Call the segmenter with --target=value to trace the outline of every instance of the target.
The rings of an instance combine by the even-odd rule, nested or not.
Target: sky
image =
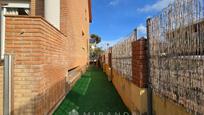
[[[93,21],[91,24],[90,33],[99,35],[102,39],[102,41],[99,45],[99,47],[104,47],[108,43],[111,45],[113,45],[128,35],[136,28],[137,28],[139,37],[146,36],[146,20],[148,17],[152,17],[162,10],[164,8],[168,6],[173,0],[92,0],[92,11]]]

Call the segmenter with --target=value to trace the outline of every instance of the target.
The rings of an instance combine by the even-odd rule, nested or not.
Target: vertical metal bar
[[[134,40],[136,41],[138,36],[137,33],[137,29],[138,28],[134,29],[134,37],[135,35]]]
[[[0,28],[1,32],[0,31],[1,35],[1,41],[0,39],[1,43],[1,59],[4,59],[4,54],[5,50],[4,52],[5,48],[5,16],[4,16],[6,13],[6,8],[5,7],[1,7],[1,12],[0,10],[1,14],[1,30]]]
[[[150,42],[149,30],[150,22],[150,18],[148,18],[146,24],[147,22],[147,50],[148,48],[147,53],[147,107],[148,111],[147,109],[147,115],[152,115],[152,88],[151,84],[150,69],[150,45],[149,40]]]
[[[3,114],[6,115],[10,115],[11,111],[11,72],[12,68],[11,70],[12,64],[12,60],[11,55],[5,55],[4,66],[4,84],[3,99]]]

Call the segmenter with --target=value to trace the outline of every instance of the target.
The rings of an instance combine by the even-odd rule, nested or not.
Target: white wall
[[[57,28],[60,29],[60,0],[45,0],[45,19]]]
[[[2,7],[0,7],[0,49],[1,47],[0,54],[0,59],[4,58],[3,57],[2,54],[4,53],[2,51],[4,50],[1,48],[5,48],[1,46],[4,44],[2,44],[3,40],[1,39],[3,39],[2,36],[2,24],[3,26],[2,17],[3,19],[2,12]]]

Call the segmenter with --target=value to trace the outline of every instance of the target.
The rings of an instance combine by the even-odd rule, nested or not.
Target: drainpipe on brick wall
[[[6,27],[4,26],[6,26],[5,22],[6,22],[5,16],[6,12],[7,9],[3,6],[8,4],[0,4],[1,5],[0,8],[0,19],[1,17],[0,24],[1,24],[0,29],[0,39],[1,39],[0,43],[1,47],[0,45],[1,50],[0,51],[0,55],[1,61],[4,61],[3,78],[3,115],[10,115],[11,113],[11,80],[12,82],[11,77],[11,72],[12,68],[11,70],[12,62],[11,55],[5,55],[5,33],[6,33],[5,31]]]
[[[147,75],[147,107],[148,111],[147,109],[147,115],[152,115],[153,113],[152,107],[153,109],[152,104],[152,87],[150,75],[150,50],[149,45],[150,47],[149,42],[149,38],[150,40],[149,36],[149,32],[150,20],[152,19],[148,18],[146,24],[147,22],[147,49],[148,47],[147,54],[147,72],[148,70]]]
[[[12,69],[12,56],[10,55],[5,55],[4,58],[5,56],[4,63],[4,72],[3,85],[4,83],[3,88],[3,115],[10,115],[11,113],[11,95],[12,85],[11,87],[12,81],[12,74],[11,76],[12,72],[11,73]]]
[[[1,35],[1,60],[4,60],[5,48],[5,16],[4,16],[6,13],[6,8],[2,7],[1,8],[1,30],[0,28],[1,32],[0,31]]]

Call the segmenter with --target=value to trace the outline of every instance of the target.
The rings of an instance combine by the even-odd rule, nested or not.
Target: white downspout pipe
[[[11,115],[11,100],[12,102],[11,98],[12,94],[11,96],[12,90],[12,56],[7,54],[3,57],[5,57],[4,62],[4,77],[3,82],[4,86],[3,90],[4,88],[3,95],[3,115]]]
[[[0,19],[1,17],[0,24],[1,24],[0,29],[0,43],[1,47],[0,48],[1,48],[0,52],[1,60],[4,60],[4,70],[3,70],[4,72],[3,77],[4,75],[3,80],[3,114],[6,115],[11,115],[11,78],[12,80],[11,75],[12,77],[11,72],[11,65],[12,67],[11,60],[11,55],[5,55],[5,36],[6,30],[5,32],[6,26],[6,22],[5,24],[6,20],[5,15],[7,11],[6,7],[2,6],[0,6]]]
[[[11,56],[8,55],[7,54],[5,59],[5,30],[6,26],[5,21],[6,21],[5,17],[6,11],[7,10],[4,6],[0,6],[0,19],[1,17],[0,22],[1,26],[0,27],[0,43],[1,47],[0,48],[1,48],[0,53],[1,60],[4,60],[3,81],[3,114],[6,115],[10,115],[11,113]]]
[[[5,24],[6,26],[5,21],[6,8],[5,7],[1,7],[1,30],[0,28],[1,32],[1,60],[4,60],[5,48]]]

